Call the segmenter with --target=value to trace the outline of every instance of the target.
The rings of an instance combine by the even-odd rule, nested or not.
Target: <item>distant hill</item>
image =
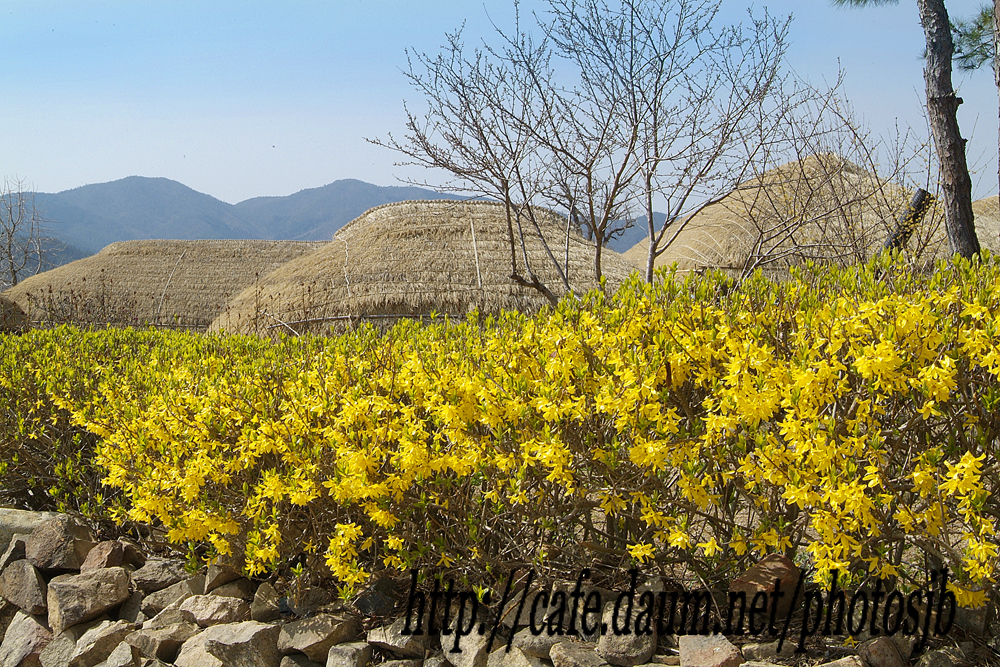
[[[168,179],[133,176],[113,182],[89,185],[53,194],[35,193],[35,204],[46,221],[47,233],[87,254],[94,253],[116,241],[142,239],[256,239],[279,240],[328,240],[343,225],[373,206],[409,199],[437,199],[454,197],[415,187],[380,187],[352,179],[339,181],[284,197],[260,197],[232,205]]]

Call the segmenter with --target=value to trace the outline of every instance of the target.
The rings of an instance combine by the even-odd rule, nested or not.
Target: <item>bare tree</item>
[[[33,193],[26,191],[24,181],[19,179],[5,178],[0,193],[0,290],[16,285],[26,277],[36,274],[41,271],[43,266],[42,233],[42,218],[34,203]]]
[[[595,241],[595,273],[600,278],[603,246],[642,208],[649,222],[650,252],[646,277],[651,280],[654,261],[678,230],[666,229],[698,208],[721,198],[749,172],[748,162],[759,159],[764,137],[759,131],[762,104],[777,83],[788,24],[766,16],[751,21],[750,27],[714,27],[721,0],[549,0],[547,14],[534,16],[542,34],[538,40],[521,29],[520,16],[513,33],[497,29],[498,46],[486,45],[467,54],[458,32],[448,36],[448,45],[437,55],[409,54],[408,78],[427,103],[423,116],[407,111],[407,136],[374,141],[405,154],[412,164],[442,169],[454,177],[445,189],[496,198],[508,206],[512,277],[555,298],[536,276],[524,247],[523,232],[526,225],[538,226],[534,210],[535,202],[553,204],[568,215],[567,229],[578,227]],[[652,207],[665,199],[668,207],[667,223],[658,231],[653,225]],[[568,266],[546,245],[549,260],[557,267],[564,287],[569,288]]]

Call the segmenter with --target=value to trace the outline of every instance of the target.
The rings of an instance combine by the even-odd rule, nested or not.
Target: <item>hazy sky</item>
[[[490,20],[508,27],[513,14],[510,2],[331,0],[324,2],[188,2],[4,0],[0,7],[0,62],[4,63],[0,117],[0,175],[22,177],[38,191],[50,192],[137,175],[170,178],[230,203],[261,195],[284,195],[349,177],[383,185],[397,184],[400,177],[420,177],[420,173],[395,166],[396,154],[366,143],[364,138],[403,133],[403,100],[418,100],[402,76],[406,47],[433,52],[443,43],[444,34],[466,22],[466,41],[471,45],[491,33]],[[898,5],[861,10],[833,8],[827,0],[778,0],[753,3],[774,13],[794,15],[788,64],[801,76],[818,83],[836,78],[839,64],[847,73],[846,92],[875,133],[889,132],[898,122],[923,128],[922,36],[914,0],[902,0]],[[997,193],[997,93],[989,69],[955,76],[963,99],[959,122],[967,139],[977,197]],[[751,3],[747,0],[722,0],[725,18],[738,21]],[[972,15],[979,1],[947,1],[952,16]],[[524,0],[522,10],[540,8],[541,2]]]

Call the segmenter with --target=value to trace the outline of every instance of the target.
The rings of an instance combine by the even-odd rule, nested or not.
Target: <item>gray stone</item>
[[[197,624],[194,617],[190,612],[181,610],[177,605],[171,605],[164,609],[154,617],[143,624],[143,628],[148,630],[162,628],[178,624]]]
[[[92,667],[107,659],[118,645],[123,641],[124,637],[135,629],[134,625],[124,621],[106,620],[76,625],[55,636],[40,656],[41,667]]]
[[[430,637],[426,633],[427,627],[423,626],[424,634],[418,635],[412,634],[404,636],[403,631],[406,619],[402,617],[388,625],[375,628],[368,632],[367,641],[377,647],[387,649],[396,654],[403,656],[422,657],[430,642]]]
[[[383,576],[368,587],[358,595],[354,601],[355,608],[366,616],[386,617],[392,614],[400,595],[404,592],[398,582],[389,576]]]
[[[62,515],[54,512],[38,512],[14,509],[0,508],[0,545],[7,547],[15,534],[29,535],[37,527],[44,522]]]
[[[244,578],[240,578],[212,589],[211,594],[216,596],[237,598],[248,602],[254,599],[256,589],[256,585],[248,579]]]
[[[325,663],[325,667],[366,667],[373,658],[373,648],[368,642],[351,642],[349,643],[344,643],[333,646],[329,649]]]
[[[118,613],[118,618],[133,623],[140,623],[139,618],[141,614],[141,606],[144,595],[141,591],[134,591],[122,605]]]
[[[433,656],[429,658],[425,658],[422,664],[422,667],[451,667],[451,663],[441,656]]]
[[[66,515],[57,515],[56,517],[43,521],[31,533],[26,541],[25,558],[40,570],[79,570],[87,555],[94,544],[94,539],[90,529]]]
[[[90,550],[80,568],[81,573],[84,573],[103,568],[112,567],[117,567],[123,565],[124,559],[124,548],[121,542],[117,541],[104,541],[98,543]]]
[[[549,659],[551,649],[555,644],[566,641],[566,637],[557,635],[551,636],[546,632],[536,636],[532,634],[531,629],[526,629],[516,632],[512,641],[512,646],[520,649],[528,655],[544,659]]]
[[[380,664],[379,667],[422,667],[423,662],[420,660],[411,660],[404,659],[400,660],[389,660]]]
[[[143,567],[148,560],[137,543],[128,538],[120,538],[119,540],[123,545],[124,552],[123,555],[123,563],[135,569]]]
[[[608,664],[597,654],[595,644],[588,642],[575,642],[562,640],[551,648],[550,657],[554,667],[602,667]]]
[[[748,661],[767,661],[778,656],[778,641],[765,643],[752,643],[746,644],[741,647],[741,651],[744,658]],[[789,642],[785,642],[786,647]]]
[[[15,615],[19,610],[17,607],[0,598],[0,642],[2,640],[7,628],[12,621]]]
[[[175,667],[224,667],[222,661],[207,652],[205,648],[205,643],[209,636],[203,631],[185,642],[180,651],[175,661]]]
[[[40,667],[39,656],[52,639],[52,632],[45,626],[43,618],[29,615],[18,610],[6,631],[3,641],[0,645],[0,667]]]
[[[185,570],[183,561],[158,558],[150,558],[138,569],[132,573],[132,579],[137,588],[147,594],[162,590],[190,578]]]
[[[12,603],[29,615],[39,615],[45,613],[47,607],[46,602],[46,583],[37,569],[26,560],[18,560],[7,566],[0,575],[0,596]]]
[[[505,645],[490,653],[487,663],[487,667],[541,667],[545,664],[542,659],[525,653],[520,649],[512,646],[509,653]]]
[[[963,657],[958,650],[951,648],[946,649],[931,651],[924,654],[915,662],[915,667],[957,667],[964,663]]]
[[[251,605],[251,619],[260,622],[269,622],[279,620],[281,616],[278,605],[278,599],[281,597],[270,584],[265,582],[260,585],[256,592]]]
[[[228,564],[220,564],[214,563],[208,566],[206,575],[204,592],[206,594],[223,585],[241,578],[242,575],[232,566]]]
[[[6,549],[0,559],[0,571],[4,570],[11,563],[25,558],[25,548],[28,535],[17,533],[12,536]]]
[[[862,643],[858,648],[858,654],[869,667],[906,667],[906,663],[900,654],[895,642],[889,637],[882,636]]]
[[[318,662],[325,661],[329,650],[332,646],[357,639],[362,632],[361,624],[354,617],[341,617],[330,614],[321,614],[292,622],[282,625],[277,642],[277,648],[283,655],[295,652],[303,653],[312,660]]]
[[[199,627],[193,623],[175,623],[167,626],[150,629],[144,628],[131,633],[125,637],[125,641],[138,649],[146,658],[154,658],[168,662],[174,661],[182,645],[189,639],[199,632]]]
[[[323,667],[323,665],[308,659],[308,658],[303,655],[291,655],[289,656],[284,656],[279,664],[279,667]]]
[[[189,612],[197,624],[202,627],[227,623],[234,623],[249,620],[250,614],[250,606],[244,601],[237,598],[212,595],[197,595],[184,599],[180,604],[180,610]]]
[[[167,587],[146,595],[143,599],[140,611],[150,618],[154,617],[167,607],[173,604],[178,604],[184,600],[197,594],[204,588],[204,575],[197,576],[177,582]]]
[[[603,633],[597,643],[597,654],[610,664],[625,667],[630,667],[648,662],[655,651],[657,640],[655,633],[655,616],[650,625],[650,634],[635,634],[634,622],[628,629],[629,633],[616,634],[612,631]],[[613,624],[615,603],[609,602],[605,605],[602,620],[602,627],[613,628]]]
[[[251,621],[238,623],[217,625],[203,631],[207,636],[205,640],[205,650],[220,660],[225,666],[250,665],[257,667],[278,667],[281,657],[276,645],[280,630],[278,626]]]
[[[467,602],[463,613],[459,604],[455,605],[451,611],[450,634],[441,636],[441,641],[444,658],[455,667],[486,667],[492,646],[490,647],[491,632],[478,633],[476,625],[480,625],[486,628],[492,628],[492,619],[484,614],[484,610],[477,607],[477,611],[474,615],[472,609]],[[460,612],[464,618],[459,619]]]
[[[139,664],[140,654],[138,650],[126,642],[122,641],[113,650],[104,662],[100,663],[97,667],[135,667]]]
[[[744,662],[739,650],[722,635],[711,635],[707,636],[695,635],[683,635],[679,639],[680,663],[681,667],[737,667]]]
[[[59,576],[51,580],[48,585],[47,597],[49,625],[54,633],[58,634],[68,627],[93,619],[128,599],[129,593],[129,577],[123,567],[100,569],[87,574]]]

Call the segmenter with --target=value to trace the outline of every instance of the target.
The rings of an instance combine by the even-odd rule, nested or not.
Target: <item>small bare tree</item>
[[[34,194],[26,191],[24,180],[5,178],[0,193],[0,290],[16,285],[26,277],[37,274],[43,268],[42,229],[42,218],[34,203]]]

